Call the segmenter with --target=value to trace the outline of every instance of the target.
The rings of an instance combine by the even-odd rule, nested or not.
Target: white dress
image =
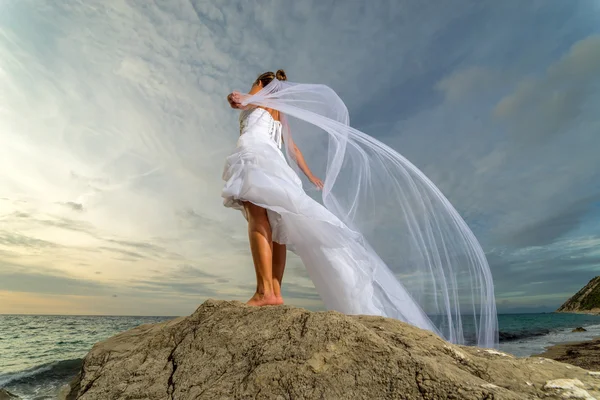
[[[364,240],[361,234],[352,230],[328,210],[304,192],[300,178],[288,164],[281,150],[281,124],[273,119],[269,112],[259,107],[241,112],[240,118],[240,136],[235,150],[226,160],[223,176],[225,183],[222,193],[224,205],[244,212],[242,201],[251,202],[267,210],[275,242],[286,245],[301,258],[319,294],[327,308],[349,314],[381,315],[398,319],[437,333],[435,326],[383,262]]]

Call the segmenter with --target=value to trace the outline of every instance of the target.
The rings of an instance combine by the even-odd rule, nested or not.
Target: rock
[[[431,333],[392,319],[369,316],[349,316],[334,312],[311,312],[303,309],[285,306],[255,308],[234,302],[208,300],[190,316],[156,324],[143,325],[96,344],[85,358],[78,378],[72,382],[68,399],[94,400],[143,398],[148,399],[384,399],[484,399],[492,400],[525,399],[593,398],[600,396],[600,377],[580,368],[543,358],[520,359],[496,350],[452,345]]]
[[[596,398],[591,396],[584,388],[585,385],[578,379],[558,379],[547,382],[544,386],[544,389],[553,389],[563,392],[561,397],[569,399],[585,399],[596,400]]]
[[[588,331],[584,328],[582,327],[578,327],[574,329],[573,328],[572,332],[585,332]]]
[[[572,343],[568,343],[555,345],[547,349],[545,353],[541,354],[540,357],[550,358],[555,360],[573,365],[590,370],[600,371],[600,339],[594,339],[594,340]]]
[[[19,399],[19,397],[15,395],[4,389],[0,389],[0,400],[15,400]]]
[[[600,313],[600,276],[591,279],[588,284],[563,304],[556,312],[569,313],[588,313],[595,314]]]

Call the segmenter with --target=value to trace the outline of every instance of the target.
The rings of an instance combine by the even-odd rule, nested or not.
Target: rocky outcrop
[[[563,304],[556,312],[571,313],[600,313],[600,276],[591,279],[588,284]]]
[[[4,389],[0,389],[0,400],[18,400],[19,398],[19,397],[15,395]]]
[[[586,332],[588,331],[584,328],[582,327],[579,327],[575,328],[571,331],[574,333]]]
[[[569,398],[592,399],[600,396],[600,376],[592,372],[544,358],[519,359],[495,350],[451,345],[433,334],[392,319],[368,316],[348,316],[334,312],[316,312],[285,306],[254,308],[239,303],[208,300],[193,315],[157,324],[143,325],[96,344],[85,359],[79,376],[72,384],[68,399],[94,400],[115,399],[386,399],[550,399]]]
[[[544,357],[573,365],[593,371],[600,371],[600,339],[594,339],[596,340],[585,341],[574,343],[567,343],[555,345],[547,349],[545,353],[541,354],[540,357]]]

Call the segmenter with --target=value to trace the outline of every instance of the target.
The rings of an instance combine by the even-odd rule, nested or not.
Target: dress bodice
[[[243,110],[240,114],[239,120],[240,124],[240,135],[264,136],[269,138],[274,141],[278,148],[281,148],[282,144],[282,124],[274,119],[272,115],[266,110],[262,108],[254,108],[247,110]]]

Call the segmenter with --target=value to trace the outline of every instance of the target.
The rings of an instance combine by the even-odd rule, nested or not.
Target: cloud
[[[516,247],[539,246],[552,243],[564,235],[577,229],[591,210],[596,202],[600,201],[600,194],[582,198],[551,215],[530,225],[525,226],[519,230],[510,234],[506,239],[506,243],[510,244]]]
[[[402,123],[395,129],[403,135],[391,142],[426,172],[450,199],[485,244],[527,245],[531,243],[546,244],[565,234],[576,230],[597,199],[598,189],[594,183],[598,178],[599,162],[592,149],[600,144],[595,131],[600,125],[600,120],[593,110],[600,98],[593,85],[594,74],[583,75],[589,70],[578,71],[577,77],[570,77],[567,72],[584,49],[595,49],[596,36],[592,35],[577,41],[553,62],[544,67],[544,77],[524,79],[539,81],[539,95],[553,89],[557,80],[566,91],[588,84],[589,88],[588,96],[580,100],[585,104],[577,115],[577,123],[557,134],[547,135],[543,145],[531,146],[531,136],[523,137],[504,119],[501,123],[494,114],[504,99],[517,99],[524,72],[517,73],[514,67],[495,67],[465,66],[452,71],[435,86],[445,94],[445,102]],[[523,115],[531,116],[531,121],[538,124],[533,131],[542,132],[548,119],[532,105],[515,107]],[[544,229],[547,222],[553,229]]]
[[[79,203],[72,202],[68,202],[63,204],[68,207],[76,211],[82,211],[83,209],[83,205]]]
[[[133,262],[146,258],[145,256],[139,253],[134,252],[120,249],[112,247],[100,247],[97,249],[101,250],[105,250],[109,252],[115,252],[121,255],[126,257],[125,259],[128,261],[133,261]]]
[[[399,149],[425,171],[450,199],[464,217],[484,246],[491,266],[499,301],[507,296],[511,302],[500,309],[515,309],[522,306],[554,309],[600,272],[600,260],[591,247],[583,246],[571,249],[570,242],[584,242],[587,234],[597,232],[600,161],[595,153],[600,143],[597,133],[600,123],[596,110],[600,100],[597,77],[587,66],[595,64],[598,36],[579,33],[581,37],[555,53],[554,59],[528,73],[509,65],[490,66],[479,63],[465,65],[451,71],[434,86],[444,95],[443,102],[396,125],[397,136],[387,140],[392,146]],[[557,111],[523,97],[527,93],[546,98],[559,89],[571,94],[583,93],[573,99],[578,105],[576,109]],[[517,127],[519,118],[529,121],[528,133]],[[554,117],[568,122],[555,124],[549,131],[546,126]],[[530,93],[521,89],[528,82],[534,82]]]
[[[0,231],[0,245],[12,247],[21,247],[37,249],[41,248],[58,247],[58,245],[54,243],[45,240],[41,240],[33,237],[30,237],[16,233],[13,233],[5,231]]]
[[[600,254],[597,249],[600,242],[600,236],[590,236],[575,239],[567,238],[556,241],[552,245],[525,247],[517,251],[512,251],[504,249],[497,249],[487,253],[488,261],[493,269],[497,293],[502,297],[508,297],[516,305],[541,303],[548,307],[556,308],[585,285],[592,278],[600,273]],[[518,291],[519,295],[510,295]]]
[[[49,269],[40,268],[34,269],[30,267],[26,268],[15,265],[0,264],[0,291],[22,292],[42,294],[52,294],[90,296],[104,295],[109,296],[114,288],[110,286],[96,281],[81,279],[63,274],[59,271],[53,271]]]
[[[584,110],[587,100],[597,92],[600,84],[600,77],[597,73],[600,69],[600,35],[592,35],[574,44],[566,55],[549,67],[541,78],[526,78],[518,84],[515,92],[503,98],[496,106],[494,112],[495,117],[506,121],[513,130],[515,135],[538,142],[549,137],[566,131],[573,124],[577,122]]]
[[[507,80],[497,71],[479,66],[473,66],[461,69],[455,71],[442,79],[436,84],[436,88],[444,93],[446,101],[455,102],[463,100],[467,97],[471,97],[474,94],[488,91],[497,87]]]

